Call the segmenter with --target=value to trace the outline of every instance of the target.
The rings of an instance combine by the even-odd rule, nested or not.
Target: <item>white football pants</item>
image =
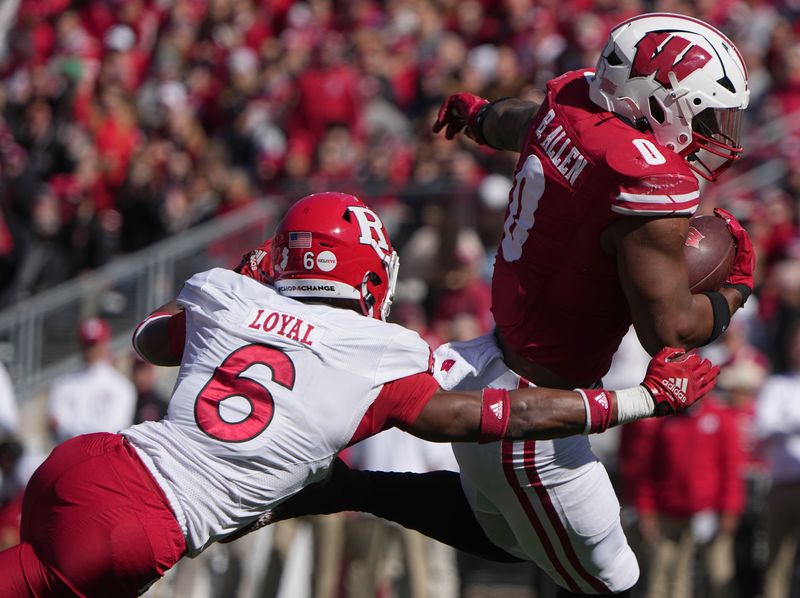
[[[620,506],[606,470],[592,452],[586,435],[552,440],[504,441],[485,444],[454,443],[453,448],[460,467],[463,489],[482,528],[495,544],[517,557],[533,561],[561,586],[577,593],[607,593],[623,591],[633,586],[639,577],[638,564],[623,532],[619,516]],[[475,390],[488,387],[515,389],[527,383],[505,365],[492,334],[469,341],[444,345],[436,351],[435,375],[445,390]]]

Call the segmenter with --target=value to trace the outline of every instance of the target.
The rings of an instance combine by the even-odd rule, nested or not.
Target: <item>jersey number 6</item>
[[[295,383],[295,367],[289,357],[280,350],[260,344],[250,344],[235,350],[216,368],[211,378],[201,390],[196,399],[195,406],[195,420],[202,431],[213,438],[227,442],[243,442],[253,439],[263,432],[270,423],[274,412],[274,403],[272,395],[266,387],[250,378],[240,375],[253,365],[261,364],[271,369],[273,382],[291,390]],[[238,421],[230,422],[223,419],[220,410],[222,402],[233,397],[242,397],[250,403],[250,412]]]

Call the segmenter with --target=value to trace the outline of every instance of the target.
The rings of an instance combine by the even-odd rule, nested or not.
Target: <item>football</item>
[[[719,290],[729,274],[734,262],[736,251],[735,241],[723,219],[715,216],[698,216],[690,219],[688,235],[685,242],[684,251],[687,267],[690,290],[694,293]]]

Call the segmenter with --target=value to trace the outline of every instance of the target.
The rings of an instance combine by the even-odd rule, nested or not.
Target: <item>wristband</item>
[[[507,430],[510,413],[510,399],[508,391],[504,389],[483,389],[482,394],[479,443],[487,443],[503,439]]]
[[[473,132],[475,134],[476,142],[498,150],[503,149],[490,144],[486,139],[483,133],[483,125],[489,109],[494,105],[502,101],[509,99],[513,99],[512,96],[506,96],[491,101],[481,106],[476,114],[474,121]]]
[[[713,328],[710,336],[703,345],[707,345],[717,339],[727,328],[730,323],[731,317],[730,309],[726,299],[722,294],[717,291],[708,291],[701,293],[708,297],[711,303],[713,315]]]
[[[747,285],[740,283],[736,284],[724,284],[722,288],[732,288],[738,291],[742,296],[742,307],[744,305],[751,294],[752,290]]]
[[[614,391],[616,396],[617,414],[617,425],[621,425],[633,421],[644,418],[653,416],[655,411],[655,402],[651,394],[642,384],[636,387]]]
[[[586,411],[586,425],[583,434],[599,433],[605,431],[611,424],[613,408],[612,392],[601,389],[575,389],[583,398]]]

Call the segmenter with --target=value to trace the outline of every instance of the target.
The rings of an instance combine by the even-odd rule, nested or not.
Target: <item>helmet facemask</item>
[[[692,143],[679,153],[686,159],[691,169],[705,179],[713,181],[742,156],[743,150],[739,142],[743,117],[743,110],[737,109],[715,109],[707,108],[692,119]]]
[[[359,302],[363,315],[370,317],[378,317],[385,322],[388,318],[393,301],[399,268],[399,256],[393,251],[383,259],[384,272],[380,274],[373,271],[365,273],[360,289],[360,295]],[[375,288],[384,282],[384,276],[386,280],[385,292],[377,312],[374,307],[378,301],[378,295],[384,291],[375,291]]]

